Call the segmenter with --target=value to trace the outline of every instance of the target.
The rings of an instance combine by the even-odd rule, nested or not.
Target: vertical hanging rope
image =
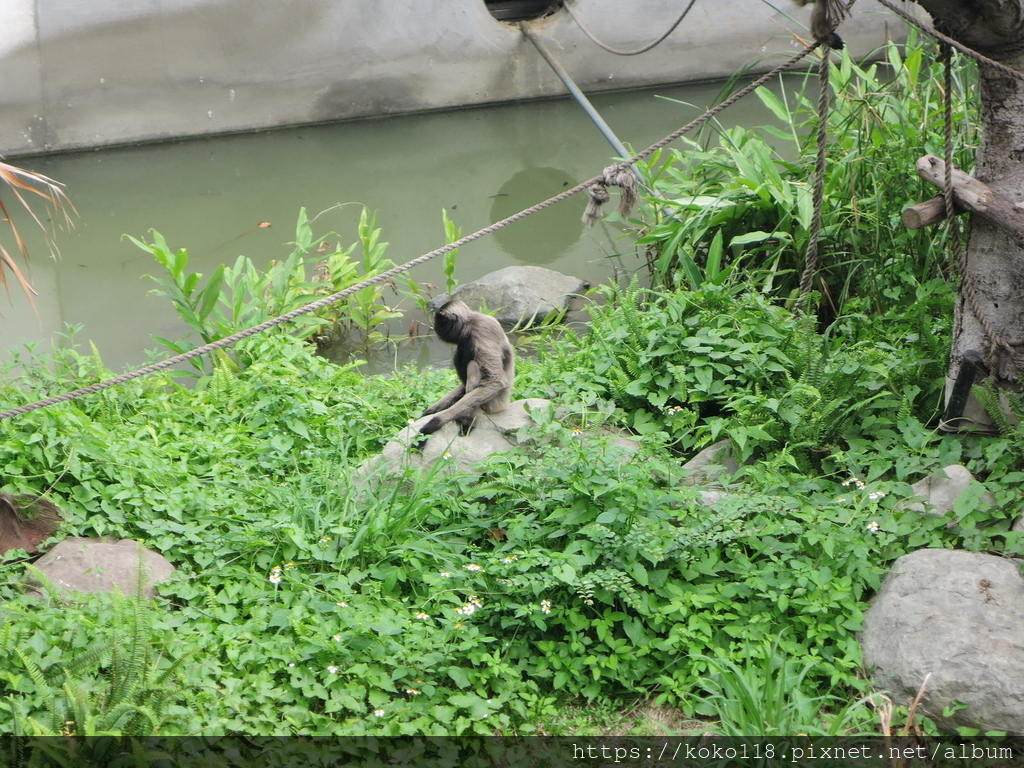
[[[953,106],[952,92],[953,88],[952,49],[948,44],[940,43],[940,58],[944,64],[944,153],[945,167],[943,196],[949,231],[951,259],[962,278],[966,273],[966,256],[962,245],[960,229],[956,216],[952,179],[954,161],[953,118],[952,110]]]
[[[808,244],[805,254],[805,263],[799,287],[799,295],[795,307],[797,311],[802,310],[805,299],[811,290],[817,270],[824,195],[824,187],[827,153],[827,135],[830,106],[829,60],[830,46],[823,42],[820,46],[821,56],[819,67],[819,86],[820,90],[818,102],[817,150],[812,202],[813,208]]]

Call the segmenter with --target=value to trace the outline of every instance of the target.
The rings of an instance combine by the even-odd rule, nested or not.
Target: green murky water
[[[599,173],[614,152],[576,103],[567,99],[327,125],[175,143],[21,159],[20,164],[63,182],[81,217],[75,231],[58,233],[62,259],[52,263],[35,241],[31,279],[37,291],[38,318],[16,290],[0,304],[0,358],[26,343],[48,343],[68,324],[82,324],[79,342],[93,341],[109,366],[118,371],[147,361],[146,350],[157,347],[150,334],[176,338],[187,333],[166,301],[147,295],[152,283],[143,277],[158,266],[122,237],[125,232],[143,238],[151,227],[161,231],[174,248],[188,248],[195,268],[205,273],[243,253],[261,263],[288,255],[298,209],[304,206],[311,216],[331,208],[317,219],[317,232],[336,231],[343,242],[354,242],[359,206],[338,203],[362,203],[377,211],[390,259],[399,264],[443,244],[442,207],[467,234]],[[628,239],[611,224],[585,230],[579,219],[585,200],[578,196],[461,250],[457,277],[464,283],[494,270],[517,264],[541,265],[598,283],[617,272],[640,269]],[[695,85],[597,96],[592,101],[626,145],[640,149],[692,119],[715,99],[719,85]],[[727,124],[759,125],[770,119],[755,96],[726,112]],[[412,272],[415,280],[444,286],[440,263],[429,263]]]

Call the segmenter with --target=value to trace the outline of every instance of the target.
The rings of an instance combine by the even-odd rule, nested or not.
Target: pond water
[[[53,263],[36,237],[31,237],[31,280],[37,291],[38,318],[15,286],[8,299],[0,297],[0,359],[27,342],[50,343],[67,324],[80,324],[79,343],[94,342],[109,367],[120,370],[147,362],[146,350],[157,348],[151,334],[178,339],[188,332],[166,300],[148,295],[158,265],[121,236],[126,233],[143,238],[151,227],[162,233],[172,247],[189,249],[193,269],[206,273],[244,253],[260,264],[288,255],[300,206],[313,216],[330,208],[315,223],[317,233],[337,232],[342,243],[354,242],[359,209],[357,202],[377,211],[390,258],[398,264],[443,245],[442,207],[467,234],[599,173],[615,153],[576,103],[569,98],[195,140],[15,160],[19,164],[63,182],[81,217],[74,231],[57,233],[62,259]],[[619,272],[641,269],[627,234],[610,223],[586,230],[579,221],[585,198],[578,196],[465,248],[459,253],[457,277],[463,283],[512,264],[540,265],[598,283]],[[592,102],[628,146],[641,149],[692,119],[716,100],[720,84],[700,84],[594,96]],[[724,112],[722,124],[760,125],[771,121],[755,96]],[[415,281],[445,285],[439,259],[410,272]],[[30,223],[21,221],[22,233],[30,234]]]

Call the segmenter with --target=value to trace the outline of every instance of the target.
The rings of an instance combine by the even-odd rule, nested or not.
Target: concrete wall
[[[556,95],[565,89],[516,27],[493,20],[482,0],[0,0],[0,153],[14,155],[307,123]],[[647,54],[625,58],[605,53],[588,41],[564,11],[531,24],[586,91],[725,77],[765,56],[772,64],[798,47],[790,32],[804,28],[760,0],[698,0],[689,16],[665,43]],[[570,0],[577,15],[615,47],[628,48],[645,44],[665,30],[679,14],[680,0],[675,0],[602,0]],[[861,0],[855,7],[855,19],[843,27],[843,35],[858,54],[880,46],[891,21],[872,0]],[[781,2],[797,21],[806,23],[809,11]]]

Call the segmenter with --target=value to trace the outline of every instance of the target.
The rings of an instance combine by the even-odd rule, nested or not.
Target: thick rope
[[[844,5],[843,0],[795,0],[799,5],[803,6],[812,3],[816,6],[812,10],[810,31],[815,39],[822,44],[827,44],[831,49],[841,50],[846,46],[836,31],[839,24],[849,17],[851,8],[855,0],[850,0]]]
[[[944,63],[944,155],[945,163],[943,196],[951,246],[951,252],[957,269],[962,277],[966,275],[966,254],[962,246],[960,230],[956,215],[952,178],[954,158],[953,123],[953,105],[952,92],[953,88],[952,49],[948,44],[940,43],[940,55]]]
[[[812,31],[821,50],[821,58],[819,64],[819,96],[817,108],[818,120],[816,138],[816,156],[814,182],[812,194],[812,217],[805,257],[805,262],[799,286],[799,293],[794,309],[799,312],[812,289],[818,266],[824,202],[824,192],[827,156],[827,135],[831,93],[830,80],[830,52],[832,47],[842,48],[844,44],[836,32],[838,25],[849,16],[855,0],[850,0],[844,5],[842,0],[816,0],[817,4],[812,19]]]
[[[657,46],[670,36],[686,17],[697,0],[691,0],[680,15],[667,31],[652,42],[638,49],[632,50],[623,50],[615,48],[605,43],[595,36],[580,20],[573,11],[570,4],[565,4],[564,8],[572,19],[588,38],[602,49],[610,53],[621,56],[635,56],[651,50]]]
[[[821,44],[822,54],[819,66],[819,80],[818,121],[816,141],[817,148],[814,183],[812,198],[812,218],[807,249],[805,255],[805,263],[799,287],[799,295],[794,309],[799,311],[812,288],[818,265],[819,243],[822,225],[822,213],[824,205],[824,192],[827,152],[828,117],[830,112],[830,84],[829,80],[830,66],[829,56],[830,48],[828,43]]]
[[[611,167],[601,174],[561,193],[437,249],[354,285],[280,316],[178,355],[104,381],[66,393],[0,412],[0,420],[6,419],[104,390],[170,367],[233,344],[241,340],[337,302],[364,288],[384,282],[427,261],[466,245],[560,202],[594,185],[605,186],[620,178],[622,170],[649,156],[710,119],[783,72],[792,68],[816,48],[816,43],[806,48],[699,117],[623,162]]]
[[[588,226],[594,226],[603,216],[603,206],[610,198],[607,186],[616,186],[620,188],[620,197],[619,214],[624,218],[628,217],[638,203],[638,178],[630,165],[617,165],[604,168],[601,181],[591,185],[588,191],[590,199],[582,217],[582,222]]]

